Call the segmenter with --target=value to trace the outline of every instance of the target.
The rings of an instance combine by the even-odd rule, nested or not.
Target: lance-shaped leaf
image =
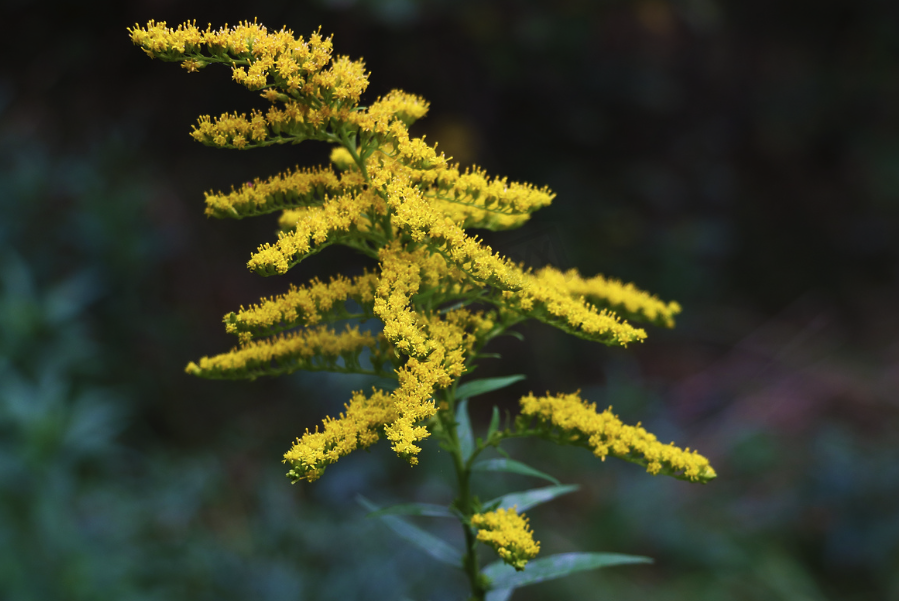
[[[487,437],[488,441],[497,431],[499,427],[500,419],[500,412],[498,406],[494,406],[490,423],[488,428]]]
[[[455,394],[456,398],[465,399],[501,389],[526,378],[526,376],[518,374],[510,376],[478,379],[463,383],[456,390]]]
[[[457,405],[455,418],[456,424],[456,433],[463,461],[467,461],[474,449],[474,439],[467,407],[468,400],[463,398]]]
[[[552,500],[558,497],[575,491],[579,489],[579,485],[559,485],[554,486],[507,494],[484,503],[484,507],[492,510],[499,509],[507,509],[514,506],[519,513],[536,506]]]
[[[366,517],[379,517],[393,515],[404,515],[451,518],[456,516],[446,507],[441,505],[422,503],[404,503],[376,510],[368,514]]]
[[[437,560],[455,567],[461,567],[461,553],[443,540],[393,515],[382,515],[378,517],[400,537],[416,545]],[[357,498],[357,502],[370,512],[378,511],[379,507],[360,495]]]
[[[564,577],[574,573],[619,565],[652,563],[652,559],[647,557],[610,553],[564,553],[530,561],[523,571],[518,571],[500,561],[489,564],[481,571],[490,581],[491,592],[497,593],[488,597],[488,601],[497,601],[507,599],[512,590],[528,585]]]
[[[531,476],[544,479],[551,482],[556,485],[560,485],[560,482],[552,476],[531,467],[523,463],[511,459],[499,458],[476,463],[471,467],[472,471],[491,472],[505,472]]]

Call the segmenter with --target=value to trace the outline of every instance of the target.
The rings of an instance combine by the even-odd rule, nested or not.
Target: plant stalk
[[[456,506],[460,513],[464,516],[464,520],[460,520],[465,539],[465,553],[462,559],[462,568],[468,578],[471,589],[470,601],[484,601],[486,593],[480,574],[476,550],[477,542],[474,530],[469,521],[473,513],[471,489],[470,482],[471,472],[467,462],[462,453],[458,438],[455,420],[455,400],[451,389],[448,393],[449,410],[445,414],[449,417],[444,424],[452,451],[453,461],[456,472],[459,490]]]

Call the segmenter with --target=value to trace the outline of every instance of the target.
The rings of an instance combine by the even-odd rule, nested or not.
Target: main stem
[[[465,553],[462,559],[462,568],[469,580],[472,594],[469,601],[484,601],[486,592],[481,582],[476,550],[477,543],[473,527],[468,522],[473,514],[472,499],[470,481],[471,472],[467,465],[467,459],[463,457],[458,438],[455,420],[455,400],[453,390],[449,390],[447,396],[449,407],[446,429],[452,450],[453,461],[456,472],[459,489],[459,495],[456,502],[456,507],[466,520],[461,522],[465,539]]]

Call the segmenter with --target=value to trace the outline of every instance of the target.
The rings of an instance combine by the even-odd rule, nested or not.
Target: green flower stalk
[[[249,257],[247,267],[263,276],[283,274],[300,262],[332,245],[345,245],[376,261],[377,269],[351,279],[337,274],[328,283],[317,280],[224,316],[226,331],[237,336],[237,346],[228,352],[189,363],[185,371],[204,378],[251,379],[303,370],[366,374],[394,380],[392,388],[353,393],[342,414],[301,435],[283,456],[291,482],[314,481],[346,454],[386,437],[394,453],[416,466],[422,440],[434,435],[453,456],[460,494],[442,513],[459,518],[467,546],[452,563],[467,574],[473,599],[507,599],[516,586],[529,583],[514,575],[553,566],[551,578],[582,569],[644,560],[595,554],[536,559],[540,547],[515,501],[521,501],[522,510],[572,489],[560,486],[481,503],[471,490],[472,471],[501,470],[549,477],[510,459],[476,462],[478,455],[510,438],[532,436],[588,448],[601,459],[611,455],[646,466],[648,472],[704,483],[716,476],[708,461],[697,453],[662,444],[640,426],[626,426],[608,410],[602,414],[576,394],[521,398],[521,415],[505,429],[499,428],[498,411],[485,437],[474,439],[467,417],[467,399],[511,383],[515,378],[459,382],[473,370],[484,346],[526,319],[534,319],[582,338],[616,347],[644,341],[647,333],[630,321],[672,328],[680,307],[620,281],[547,267],[535,272],[502,256],[469,232],[473,229],[501,230],[519,227],[556,198],[550,189],[488,176],[481,168],[457,166],[426,139],[410,136],[409,125],[426,115],[429,105],[424,99],[397,89],[367,105],[359,104],[370,77],[362,61],[333,55],[332,40],[317,32],[304,39],[285,29],[271,32],[255,21],[215,30],[185,23],[173,29],[153,21],[129,30],[132,41],[153,58],[180,63],[190,73],[216,63],[230,67],[233,81],[259,94],[267,105],[250,113],[200,117],[190,136],[208,147],[245,149],[315,140],[332,145],[331,165],[292,170],[221,192],[206,193],[206,215],[235,220],[278,212],[280,233]],[[489,545],[514,572],[504,573],[502,564],[479,565],[478,543]],[[334,327],[335,322],[374,320],[383,326],[370,332],[355,326]]]

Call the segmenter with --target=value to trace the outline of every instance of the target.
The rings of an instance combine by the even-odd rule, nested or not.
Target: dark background
[[[655,565],[605,570],[520,590],[515,599],[738,600],[899,599],[899,337],[899,4],[889,1],[682,0],[533,2],[389,0],[257,3],[152,1],[101,4],[21,1],[4,3],[0,95],[0,597],[7,599],[460,599],[462,577],[424,558],[365,515],[353,499],[360,492],[380,505],[405,499],[445,503],[453,497],[448,465],[432,443],[412,471],[382,444],[342,460],[314,485],[289,486],[279,459],[293,438],[341,406],[364,381],[310,374],[253,383],[208,382],[183,375],[186,362],[231,347],[219,316],[297,282],[363,266],[351,253],[331,248],[281,278],[262,279],[244,268],[250,251],[273,236],[274,221],[212,222],[203,217],[202,192],[327,159],[328,148],[315,144],[240,152],[205,148],[186,135],[198,116],[265,104],[230,80],[228,69],[211,67],[197,74],[148,58],[129,41],[126,27],[149,20],[210,22],[216,27],[248,18],[306,35],[319,26],[334,37],[336,53],[365,58],[372,75],[365,102],[396,87],[428,97],[432,113],[414,128],[464,164],[552,188],[559,198],[519,231],[483,237],[513,258],[622,278],[685,306],[675,330],[650,329],[646,343],[624,350],[591,345],[535,324],[496,346],[504,359],[483,364],[479,375],[527,374],[527,381],[477,400],[472,412],[482,429],[493,404],[513,410],[518,394],[581,389],[584,397],[710,458],[720,477],[707,487],[651,477],[635,466],[541,443],[509,447],[515,456],[582,488],[576,493],[528,513],[544,552],[609,551],[652,556]],[[540,484],[511,476],[477,484],[483,496]],[[450,524],[422,522],[458,543]]]

